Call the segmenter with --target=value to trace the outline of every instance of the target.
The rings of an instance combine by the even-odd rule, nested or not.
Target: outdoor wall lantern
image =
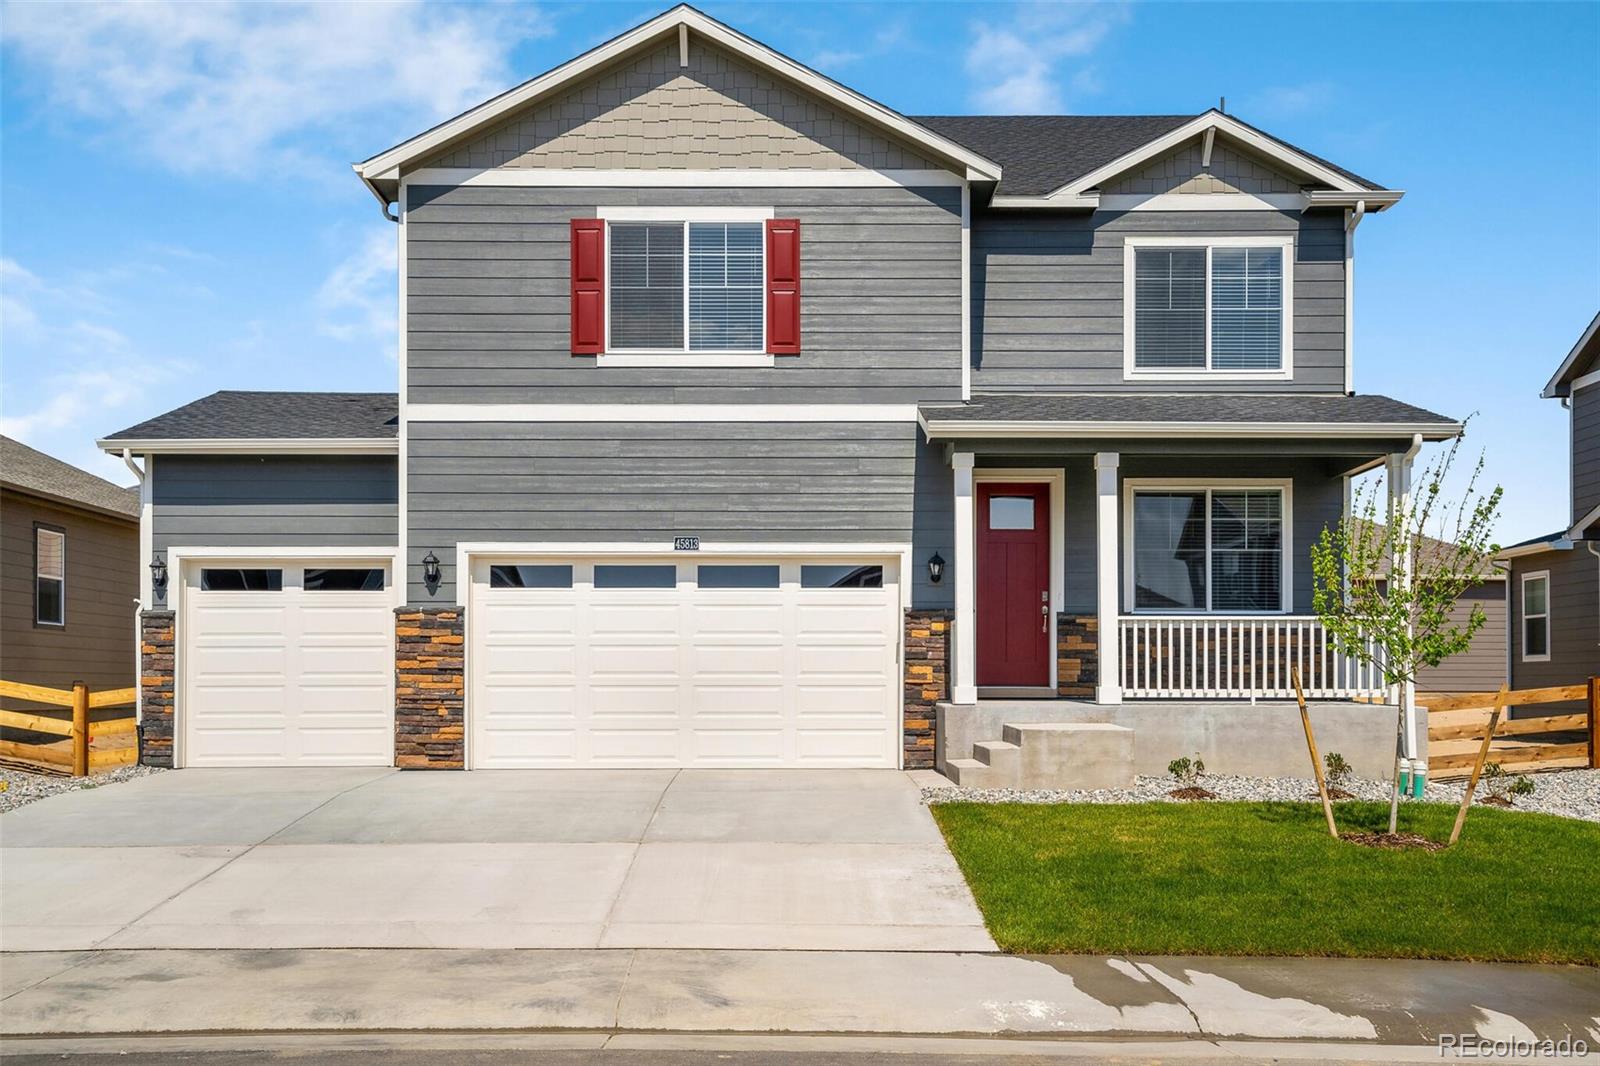
[[[168,575],[166,562],[157,554],[149,565],[151,573],[152,587],[158,592],[164,591],[167,585]]]
[[[939,584],[942,578],[945,566],[945,560],[936,552],[927,562],[929,577],[932,584]]]
[[[422,560],[424,582],[430,586],[437,586],[441,579],[440,562],[431,549]]]

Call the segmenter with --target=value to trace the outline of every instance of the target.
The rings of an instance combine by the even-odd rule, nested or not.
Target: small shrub
[[[1514,775],[1507,771],[1498,763],[1490,763],[1485,766],[1483,773],[1483,783],[1487,794],[1484,801],[1498,806],[1511,806],[1514,797],[1527,796],[1533,794],[1535,786],[1532,780],[1525,775]]]
[[[1200,778],[1206,772],[1203,761],[1197,756],[1192,760],[1186,756],[1169,762],[1168,771],[1175,779],[1181,788],[1190,788],[1197,787]]]
[[[1341,754],[1337,752],[1331,752],[1324,755],[1325,775],[1326,783],[1330,790],[1347,791],[1346,787],[1350,782],[1353,775],[1353,769]]]

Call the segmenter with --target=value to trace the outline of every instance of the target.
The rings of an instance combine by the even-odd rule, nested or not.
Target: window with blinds
[[[65,534],[58,530],[36,527],[35,562],[35,622],[41,625],[64,625]]]
[[[1268,372],[1282,370],[1285,338],[1285,249],[1281,246],[1187,245],[1179,247],[1137,247],[1133,249],[1133,369],[1146,372],[1187,371]]]
[[[1160,611],[1273,612],[1283,610],[1283,494],[1281,490],[1200,489],[1189,491],[1136,492],[1133,497],[1132,552],[1135,609]]]
[[[763,224],[756,222],[726,223],[678,222],[644,223],[616,222],[609,225],[610,351],[760,352],[764,347],[765,269]]]

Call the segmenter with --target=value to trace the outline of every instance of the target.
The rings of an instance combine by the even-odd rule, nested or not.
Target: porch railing
[[[1315,616],[1179,616],[1123,615],[1118,620],[1122,694],[1128,698],[1293,698],[1294,692],[1290,668],[1297,665],[1306,697],[1328,699],[1382,696],[1385,690],[1380,669],[1340,652]]]

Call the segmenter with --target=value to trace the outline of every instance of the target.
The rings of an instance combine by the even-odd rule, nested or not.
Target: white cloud
[[[1237,110],[1245,118],[1278,119],[1293,117],[1322,109],[1333,101],[1337,92],[1335,84],[1328,81],[1314,81],[1295,85],[1273,86],[1248,94],[1240,101]]]
[[[99,452],[92,443],[96,434],[117,429],[117,420],[145,398],[149,389],[177,376],[184,369],[181,361],[146,357],[124,332],[107,322],[113,302],[81,276],[62,282],[42,276],[14,260],[0,258],[0,345],[6,353],[6,388],[0,395],[0,432],[119,483],[127,481],[127,467]]]
[[[110,138],[176,170],[245,173],[264,165],[286,165],[332,153],[347,160],[388,146],[370,143],[372,120],[402,136],[420,121],[445,117],[483,100],[513,83],[507,59],[519,40],[547,32],[544,17],[535,7],[509,4],[429,5],[413,0],[355,3],[217,3],[6,4],[2,41],[33,77],[53,109],[104,124]],[[368,130],[352,135],[364,119]]]
[[[382,229],[372,229],[354,250],[329,273],[316,294],[315,303],[319,315],[318,330],[325,335],[343,341],[376,340],[391,361],[396,355],[397,244],[395,226],[379,223]]]
[[[1092,70],[1082,69],[1069,75],[1061,69],[1067,60],[1082,59],[1092,54],[1109,34],[1128,19],[1128,8],[1119,4],[1033,4],[1020,6],[1008,22],[978,22],[973,24],[974,39],[967,52],[965,66],[973,87],[973,103],[985,112],[1023,114],[1061,112],[1066,110],[1065,80],[1080,94],[1094,91],[1099,82]]]

